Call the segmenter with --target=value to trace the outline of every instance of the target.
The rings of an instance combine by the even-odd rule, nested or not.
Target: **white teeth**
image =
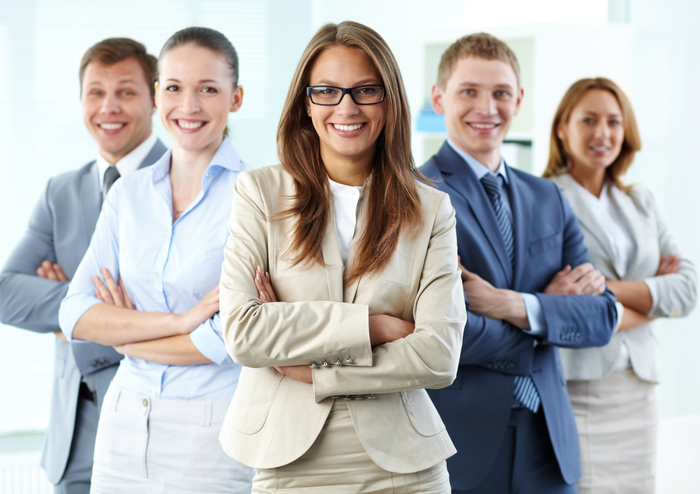
[[[124,124],[118,123],[101,123],[103,124],[98,124],[100,128],[104,129],[105,130],[115,130],[120,128],[124,126]]]
[[[334,128],[338,130],[346,131],[350,131],[357,130],[363,127],[364,124],[347,125],[343,125],[333,124]]]
[[[496,124],[487,124],[471,123],[470,125],[473,127],[480,129],[492,129],[496,127]]]
[[[178,120],[177,122],[179,126],[185,129],[195,129],[201,127],[203,124],[203,122],[183,122],[185,121]]]

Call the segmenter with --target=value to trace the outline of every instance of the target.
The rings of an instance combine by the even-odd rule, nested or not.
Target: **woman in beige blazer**
[[[333,493],[451,492],[444,460],[456,451],[424,388],[445,388],[455,379],[466,315],[457,260],[455,217],[448,196],[420,182],[410,152],[410,114],[398,65],[382,37],[362,24],[346,22],[322,27],[308,45],[295,72],[278,128],[278,153],[283,164],[242,173],[237,182],[221,284],[221,315],[226,345],[234,360],[244,366],[236,393],[219,438],[228,455],[257,469],[252,492]]]
[[[578,483],[580,493],[650,493],[654,491],[657,424],[656,400],[654,386],[658,379],[656,342],[651,323],[655,318],[686,316],[696,303],[696,273],[692,263],[681,255],[673,235],[650,191],[638,186],[626,186],[620,181],[641,145],[634,115],[629,100],[617,85],[605,78],[579,80],[568,90],[557,111],[552,128],[549,164],[544,175],[558,184],[578,217],[591,260],[606,277],[608,285],[618,299],[618,310],[622,312],[617,332],[606,347],[577,350],[560,350],[580,437],[583,476]]]

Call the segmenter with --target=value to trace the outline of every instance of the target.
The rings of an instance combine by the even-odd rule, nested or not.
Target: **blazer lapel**
[[[446,183],[464,198],[477,222],[492,248],[497,259],[503,270],[508,286],[511,286],[513,278],[513,270],[508,257],[502,235],[498,226],[493,208],[482,185],[469,165],[445,142],[437,155],[438,164]]]
[[[527,249],[529,245],[529,235],[531,230],[532,212],[534,202],[534,198],[530,190],[509,167],[507,167],[508,181],[507,188],[509,195],[513,220],[513,230],[515,246],[514,272],[515,271],[512,287],[517,290],[520,285],[527,260]]]
[[[632,240],[636,243],[637,252],[625,274],[625,279],[638,279],[638,277],[647,277],[648,264],[648,259],[639,251],[647,246],[643,242],[639,242],[640,239],[645,239],[649,238],[649,230],[644,226],[648,225],[640,218],[640,213],[633,198],[625,192],[611,185],[609,189],[613,200],[619,208],[630,232]],[[642,263],[644,274],[639,274],[635,271],[639,265],[638,263]]]
[[[330,301],[343,302],[343,267],[342,260],[334,215],[332,210],[323,240],[322,251],[324,263],[326,264],[325,269],[330,297]]]
[[[99,186],[98,168],[96,162],[93,162],[89,172],[83,175],[80,186],[80,203],[83,207],[83,228],[86,245],[88,245],[92,237],[101,209],[102,195]]]
[[[555,181],[563,190],[565,195],[577,217],[579,224],[589,237],[595,241],[604,253],[605,258],[609,260],[608,267],[617,279],[621,279],[614,265],[615,254],[611,243],[598,219],[585,202],[580,189],[575,186],[573,177],[569,173],[555,177]]]
[[[156,142],[141,163],[138,168],[143,168],[155,164],[162,156],[167,150],[164,144],[157,138]]]
[[[353,265],[357,251],[358,245],[367,224],[367,208],[368,200],[371,188],[371,178],[367,180],[360,203],[355,230],[351,243],[346,264],[345,272],[348,273]],[[349,285],[345,286],[343,300],[347,303],[354,303],[357,292],[358,286],[363,276],[359,276]]]

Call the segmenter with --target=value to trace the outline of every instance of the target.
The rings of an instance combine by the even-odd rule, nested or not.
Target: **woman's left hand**
[[[121,276],[119,276],[119,284],[115,283],[108,269],[104,268],[102,272],[105,282],[103,283],[99,276],[93,276],[93,282],[96,288],[95,297],[105,303],[119,307],[133,310],[135,309],[125,289]]]
[[[275,369],[282,374],[287,376],[298,381],[308,383],[313,383],[312,372],[310,366],[306,365],[300,365],[298,366],[275,366]]]
[[[277,302],[276,296],[272,288],[269,274],[264,272],[261,267],[257,267],[254,276],[254,282],[260,298],[263,304],[268,303]],[[307,365],[300,365],[298,366],[275,366],[274,368],[280,373],[298,381],[309,383],[313,383],[311,368]]]

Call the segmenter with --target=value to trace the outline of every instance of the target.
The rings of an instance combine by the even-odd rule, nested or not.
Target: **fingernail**
[[[265,274],[266,277],[269,277],[269,275],[267,271]]]

